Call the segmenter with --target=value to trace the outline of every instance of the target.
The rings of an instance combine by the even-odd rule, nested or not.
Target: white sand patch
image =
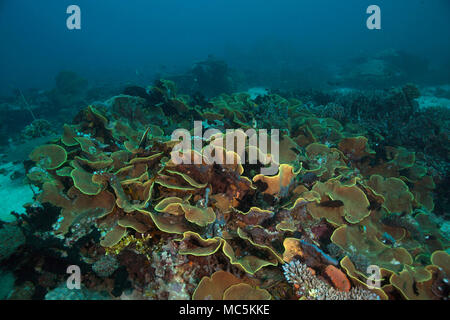
[[[450,95],[450,83],[445,85],[431,86],[420,88],[420,91],[423,96],[428,96],[447,97]]]
[[[431,107],[441,107],[450,108],[450,99],[434,97],[435,96],[422,96],[416,99],[416,100],[419,104],[419,108],[421,109],[425,109]]]
[[[350,94],[356,92],[358,92],[358,90],[353,88],[344,87],[341,87],[334,89],[329,92],[334,93],[345,95]]]
[[[23,205],[30,202],[33,202],[33,193],[30,186],[23,184],[23,177],[13,180],[10,177],[12,173],[19,170],[24,171],[22,163],[15,165],[11,163],[8,163],[0,165],[0,171],[6,171],[0,174],[0,220],[10,222],[15,220],[15,217],[9,213],[13,211],[20,213],[25,213],[25,209]]]
[[[260,96],[263,97],[267,96],[269,93],[267,89],[263,87],[255,87],[248,89],[247,93],[250,95],[250,99],[253,100]]]

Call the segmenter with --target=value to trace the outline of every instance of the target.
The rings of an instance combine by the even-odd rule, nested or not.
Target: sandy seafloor
[[[8,222],[14,221],[15,217],[10,213],[13,211],[20,213],[25,213],[24,204],[33,202],[33,193],[30,186],[23,183],[24,176],[22,176],[15,179],[10,179],[14,172],[18,171],[24,171],[22,164],[5,163],[0,165],[0,220]]]

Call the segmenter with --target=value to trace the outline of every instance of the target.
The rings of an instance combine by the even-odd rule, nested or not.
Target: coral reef
[[[19,225],[27,239],[25,245],[30,252],[29,265],[37,275],[36,291],[48,299],[68,295],[59,284],[63,273],[46,271],[50,253],[55,265],[60,267],[69,262],[82,266],[84,288],[76,298],[190,299],[448,299],[448,239],[441,231],[443,223],[434,218],[439,175],[423,162],[421,155],[397,144],[382,131],[367,134],[367,130],[350,123],[348,114],[358,114],[367,119],[375,110],[363,110],[365,104],[352,104],[351,113],[345,104],[327,103],[326,114],[320,114],[319,108],[273,93],[252,97],[249,93],[219,94],[200,106],[192,97],[178,94],[173,81],[161,80],[146,91],[134,86],[103,103],[95,103],[80,111],[71,124],[65,124],[60,137],[36,148],[30,153],[26,179],[38,191],[34,203],[27,205],[28,216],[19,216]],[[216,131],[211,137],[192,136],[189,142],[202,143],[202,148],[190,151],[175,149],[179,142],[170,139],[175,128],[191,128],[194,121],[207,124],[209,129],[242,129],[235,132],[233,139],[251,139],[255,133],[254,129],[279,128],[279,140],[266,150],[260,145],[223,144],[233,133]],[[414,100],[419,94],[416,87],[407,85],[390,91],[382,107],[390,110],[387,114],[407,123],[418,111]],[[380,287],[368,286],[368,266],[379,266],[382,279]],[[280,151],[275,174],[260,173],[278,147]],[[251,153],[260,156],[255,163],[236,161],[248,159]],[[22,261],[14,272],[20,275],[26,262]],[[221,158],[234,160],[224,164],[213,161]],[[177,163],[175,155],[190,162]],[[49,212],[43,224],[36,222]]]
[[[21,134],[21,138],[25,140],[40,137],[49,136],[56,133],[50,122],[44,119],[37,119],[32,122],[32,123],[28,125],[22,130]]]
[[[405,52],[400,50],[388,49],[368,56],[362,55],[352,60],[343,67],[340,74],[334,79],[345,85],[350,85],[360,87],[374,87],[376,88],[390,86],[394,86],[407,81],[412,81],[423,80],[425,74],[429,73],[429,62],[425,59]]]
[[[108,295],[102,294],[98,292],[94,291],[87,290],[85,287],[79,290],[72,290],[68,289],[66,285],[64,284],[54,289],[47,293],[44,300],[107,300],[109,299]]]
[[[0,299],[3,300],[9,298],[14,288],[15,277],[14,276],[11,272],[0,272],[0,280],[2,284],[0,288]]]
[[[0,261],[8,259],[11,255],[15,253],[17,249],[25,243],[25,237],[23,233],[19,227],[11,224],[3,224],[3,226],[0,226]]]
[[[234,89],[233,74],[226,62],[209,55],[207,59],[194,63],[188,71],[179,75],[172,75],[164,77],[175,82],[181,91],[191,95],[195,98],[201,100],[205,97],[210,98],[224,93],[229,94]]]
[[[99,276],[103,278],[105,278],[109,277],[116,271],[119,266],[119,264],[116,257],[111,255],[107,255],[103,256],[97,261],[92,265],[92,270]]]
[[[307,265],[303,264],[298,260],[295,260],[283,265],[284,274],[288,282],[294,285],[297,290],[296,294],[302,298],[310,300],[379,300],[380,298],[374,293],[368,290],[357,287],[345,290],[338,290],[329,285],[315,276],[315,271],[311,270]]]

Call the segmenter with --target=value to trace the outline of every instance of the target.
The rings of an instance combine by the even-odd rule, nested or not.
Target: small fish
[[[382,236],[382,242],[389,245],[394,246],[396,242],[396,241],[391,235],[386,232],[384,232],[384,234]]]
[[[321,256],[329,263],[334,265],[338,265],[338,261],[327,254],[321,249],[317,246],[313,244],[307,242],[303,240],[300,240],[301,244],[302,244],[313,249],[315,251]]]

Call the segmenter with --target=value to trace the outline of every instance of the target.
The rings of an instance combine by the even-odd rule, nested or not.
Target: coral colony
[[[227,129],[225,134],[214,128],[210,128],[203,133],[203,125],[201,121],[194,121],[194,137],[192,138],[190,132],[185,129],[178,129],[173,132],[171,136],[172,141],[183,140],[173,147],[171,154],[171,161],[175,164],[193,164],[200,165],[204,162],[208,164],[242,164],[246,162],[246,150],[248,155],[248,164],[261,164],[266,165],[270,164],[269,169],[265,166],[261,168],[261,173],[275,175],[278,170],[277,164],[279,160],[279,129],[272,129],[270,136],[270,156],[268,156],[268,135],[266,129],[258,129],[258,133],[254,128],[247,129],[245,132],[241,129],[235,130],[231,129]],[[192,139],[195,153],[202,156],[191,157],[192,143]],[[203,148],[203,141],[207,141],[211,144]],[[221,150],[234,150],[237,152],[221,152]],[[248,137],[248,144],[245,143]]]
[[[420,155],[403,147],[378,143],[382,134],[373,132],[366,138],[368,132],[346,120],[344,125],[335,118],[345,119],[345,103],[328,103],[320,109],[294,98],[266,91],[260,95],[253,92],[221,94],[203,103],[196,103],[192,96],[177,94],[174,82],[161,80],[147,90],[131,87],[124,94],[87,106],[76,115],[72,123],[63,125],[62,133],[32,150],[25,164],[27,181],[35,194],[34,202],[26,205],[27,214],[17,215],[16,223],[3,223],[0,229],[0,259],[4,265],[14,265],[4,277],[28,279],[24,274],[33,274],[33,279],[19,282],[9,294],[9,298],[84,299],[180,299],[209,300],[281,299],[334,300],[447,299],[449,294],[450,258],[448,251],[449,240],[433,212],[435,205],[436,174]],[[66,268],[70,265],[79,266],[82,278],[80,291],[66,288]],[[416,90],[412,85],[401,89],[401,98],[410,101]],[[33,123],[37,130],[49,130],[43,121]]]

